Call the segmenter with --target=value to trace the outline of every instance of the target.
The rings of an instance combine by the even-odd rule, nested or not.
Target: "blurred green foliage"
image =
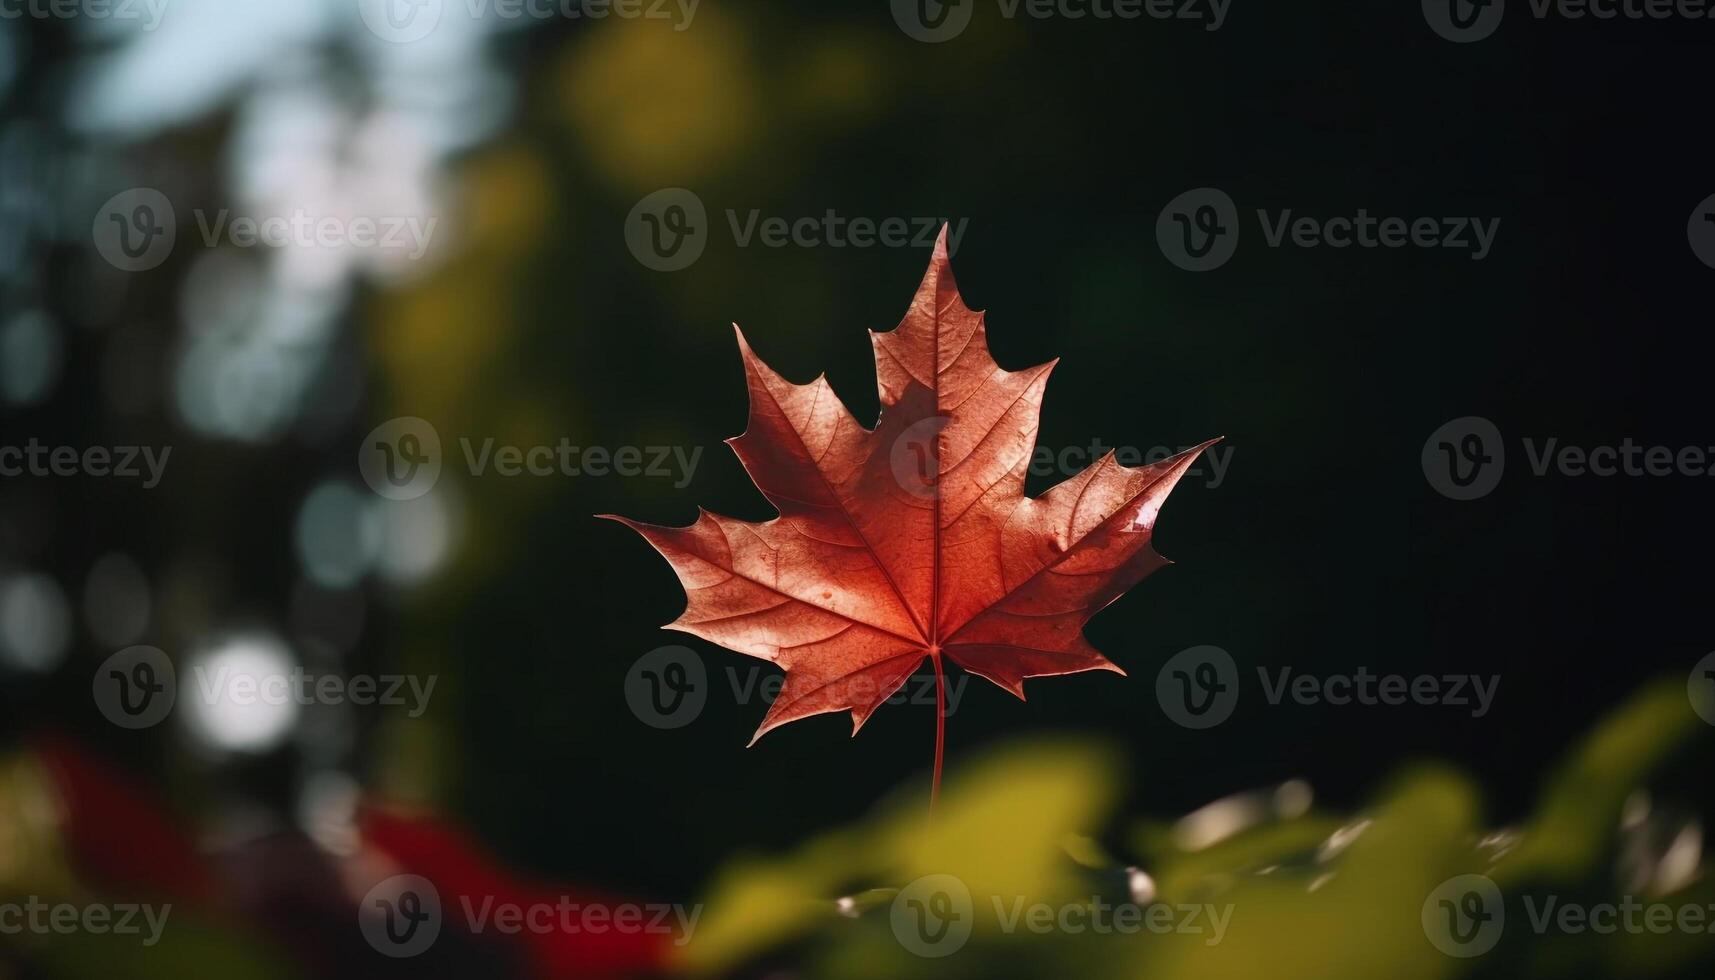
[[[1186,830],[1205,810],[1172,824],[1125,820],[1112,811],[1126,774],[1110,749],[1082,739],[1014,742],[960,768],[933,816],[919,794],[891,800],[859,823],[814,838],[786,855],[736,858],[712,885],[703,922],[679,964],[691,975],[716,977],[783,955],[811,965],[807,975],[831,978],[1044,976],[1362,980],[1482,975],[1578,976],[1600,961],[1615,975],[1656,975],[1709,957],[1715,946],[1708,935],[1534,934],[1522,900],[1560,896],[1589,904],[1621,901],[1628,892],[1617,863],[1624,849],[1626,809],[1645,799],[1651,774],[1700,728],[1678,685],[1663,682],[1636,695],[1575,749],[1544,789],[1536,812],[1521,829],[1486,829],[1479,792],[1469,778],[1441,765],[1407,767],[1358,813],[1333,814],[1297,807],[1273,810],[1238,797],[1215,805],[1232,814],[1208,842]],[[1088,834],[1107,834],[1150,875],[1139,904],[1152,908],[1226,910],[1225,928],[1142,930],[1031,930],[1009,921],[1021,903],[1054,906],[1128,903],[1132,869],[1086,867],[1112,858]],[[1430,942],[1423,919],[1425,903],[1441,883],[1467,873],[1486,875],[1502,889],[1511,918],[1497,948],[1471,960],[1444,955]],[[970,889],[972,922],[969,942],[944,959],[915,955],[894,931],[912,920],[893,901],[913,879],[952,874]],[[1673,881],[1670,894],[1635,896],[1677,905],[1710,903],[1709,881]]]

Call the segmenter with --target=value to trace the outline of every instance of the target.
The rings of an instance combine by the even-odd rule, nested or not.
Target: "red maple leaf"
[[[766,366],[738,333],[751,398],[747,432],[727,441],[780,517],[759,524],[704,512],[687,528],[662,527],[614,517],[641,533],[672,565],[687,593],[687,610],[668,627],[782,666],[786,679],[751,743],[776,727],[814,714],[850,710],[854,735],[876,708],[901,687],[927,656],[936,672],[938,699],[935,781],[938,786],[944,742],[943,656],[1022,698],[1024,678],[1098,670],[1125,673],[1084,639],[1081,628],[1098,611],[1167,561],[1150,546],[1155,519],[1167,495],[1209,442],[1160,462],[1133,468],[1118,465],[1112,453],[1035,499],[1023,494],[1046,383],[1054,362],[1015,372],[1001,369],[990,356],[982,313],[966,308],[953,281],[944,228],[925,276],[900,326],[888,333],[872,333],[882,411],[875,430],[860,426],[821,376],[806,386],[790,383]]]

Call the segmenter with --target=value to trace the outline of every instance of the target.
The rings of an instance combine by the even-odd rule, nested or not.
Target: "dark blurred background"
[[[1436,36],[1418,4],[1233,4],[1224,22],[1006,17],[987,2],[949,42],[915,41],[883,2],[699,3],[691,19],[477,16],[452,1],[433,35],[402,44],[368,28],[355,2],[170,0],[158,27],[47,15],[0,19],[0,445],[171,446],[162,482],[85,477],[0,477],[0,732],[12,752],[75,751],[150,789],[193,839],[350,818],[360,798],[437,813],[505,866],[601,891],[692,901],[733,853],[776,851],[858,817],[899,784],[927,781],[935,713],[920,703],[881,709],[854,741],[844,716],[796,723],[744,748],[767,706],[725,682],[754,663],[696,639],[658,632],[684,602],[665,562],[602,512],[685,525],[698,507],[755,520],[772,514],[721,440],[742,431],[746,399],[731,322],[773,367],[797,382],[823,372],[861,421],[878,410],[867,330],[896,324],[930,257],[924,240],[895,247],[741,243],[731,220],[838,216],[956,222],[955,270],[1002,367],[1062,358],[1044,400],[1042,446],[1182,447],[1222,434],[1231,462],[1218,486],[1187,478],[1161,516],[1156,547],[1175,561],[1095,618],[1088,634],[1130,677],[1094,673],[1031,683],[1026,704],[972,677],[948,723],[948,770],[1012,734],[1092,733],[1120,746],[1130,772],[1124,813],[1169,819],[1226,794],[1301,777],[1329,809],[1358,810],[1399,766],[1436,758],[1471,774],[1495,826],[1524,818],[1555,761],[1631,693],[1661,675],[1680,683],[1709,649],[1710,476],[1533,476],[1521,441],[1711,447],[1706,298],[1715,273],[1688,247],[1687,222],[1715,188],[1702,113],[1715,21],[1537,18],[1517,0],[1493,36],[1462,45]],[[269,656],[331,672],[436,676],[427,711],[315,707],[266,719],[187,714],[139,732],[107,723],[90,696],[98,665],[132,643],[161,647],[179,666]],[[1268,705],[1254,670],[1498,675],[1494,708]],[[437,218],[426,252],[207,244],[197,217],[291,212]],[[1498,218],[1493,250],[1267,247],[1255,210],[1321,217]],[[471,475],[458,439],[521,445],[701,447],[697,468],[672,477]],[[1161,663],[1201,643],[1225,648],[1249,681],[1230,722],[1203,732],[1174,725],[1154,697]],[[371,494],[357,465],[367,432],[399,416],[424,419],[439,433],[446,467],[433,493],[405,502]],[[1205,274],[1175,268],[1155,239],[1163,206],[1199,186],[1229,193],[1244,229],[1232,261]],[[1464,415],[1492,420],[1507,445],[1506,473],[1492,494],[1464,502],[1436,492],[1419,459],[1432,431]],[[701,716],[677,730],[646,725],[626,700],[626,676],[641,655],[675,642],[695,650],[712,681]],[[157,267],[126,273],[98,249],[103,208],[132,188],[159,189],[177,213],[177,243]],[[652,269],[626,244],[633,207],[663,188],[687,188],[707,210],[701,257],[677,272]],[[1661,776],[1687,802],[1711,803],[1700,763]],[[1071,474],[1034,475],[1032,493]]]

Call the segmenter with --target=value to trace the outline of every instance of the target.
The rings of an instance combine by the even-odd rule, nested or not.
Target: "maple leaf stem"
[[[936,732],[930,803],[930,809],[932,814],[938,801],[944,761],[946,712],[945,697],[945,680],[940,652],[933,652],[931,656],[936,685]]]

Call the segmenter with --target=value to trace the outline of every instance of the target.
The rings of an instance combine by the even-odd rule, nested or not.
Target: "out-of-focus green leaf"
[[[1084,741],[1051,740],[1005,746],[966,766],[949,780],[937,811],[929,818],[924,797],[913,793],[884,806],[868,824],[823,836],[781,860],[742,859],[722,873],[711,888],[703,921],[679,962],[689,973],[720,973],[769,948],[821,927],[857,944],[879,943],[869,958],[904,955],[883,924],[877,937],[856,938],[876,926],[841,915],[835,901],[856,888],[900,888],[925,875],[955,875],[970,889],[980,929],[992,917],[993,900],[1041,899],[1072,894],[1080,875],[1062,850],[1067,836],[1102,824],[1114,797],[1118,769],[1110,752]],[[848,903],[851,913],[877,902]],[[869,916],[886,919],[885,908]]]
[[[1651,685],[1609,716],[1551,777],[1538,810],[1516,850],[1495,867],[1495,877],[1503,882],[1532,876],[1564,881],[1585,874],[1611,845],[1625,801],[1670,752],[1683,744],[1691,733],[1704,727],[1687,702],[1683,683],[1663,682]]]

